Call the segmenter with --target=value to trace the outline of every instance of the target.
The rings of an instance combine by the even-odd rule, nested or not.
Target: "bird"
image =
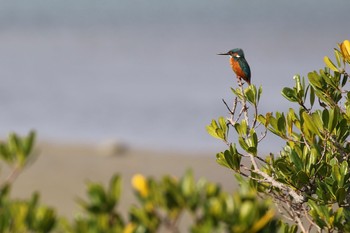
[[[238,79],[242,79],[248,83],[249,86],[251,83],[251,74],[250,67],[248,63],[245,58],[243,50],[239,48],[236,48],[231,50],[226,53],[221,53],[216,55],[229,55],[230,57],[230,64],[232,68],[232,69],[237,76]]]

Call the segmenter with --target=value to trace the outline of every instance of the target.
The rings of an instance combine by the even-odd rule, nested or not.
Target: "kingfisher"
[[[225,53],[217,54],[220,55],[229,55],[230,57],[230,64],[232,68],[232,69],[237,76],[238,79],[242,79],[248,83],[248,85],[250,85],[251,77],[251,73],[249,65],[245,58],[243,50],[239,48],[235,48]]]

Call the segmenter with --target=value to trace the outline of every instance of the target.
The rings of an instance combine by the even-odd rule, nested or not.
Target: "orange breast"
[[[232,58],[230,58],[230,62],[232,69],[236,75],[244,79],[246,78],[245,75],[245,74],[241,68],[239,64],[240,63],[236,61]]]

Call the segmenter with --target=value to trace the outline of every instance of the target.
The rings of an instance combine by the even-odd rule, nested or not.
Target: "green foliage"
[[[281,232],[294,232],[298,230],[305,232],[315,227],[317,231],[325,230],[329,232],[350,232],[349,218],[350,214],[350,175],[349,171],[350,149],[349,143],[350,125],[350,93],[347,88],[348,75],[345,70],[345,65],[350,63],[350,41],[343,41],[335,51],[336,64],[329,58],[325,56],[324,61],[327,67],[321,70],[310,72],[307,76],[309,84],[298,75],[294,76],[295,86],[283,88],[281,93],[289,102],[298,104],[296,108],[291,108],[286,112],[279,112],[263,114],[257,114],[257,105],[248,94],[256,86],[252,85],[245,89],[241,85],[240,89],[235,90],[234,108],[230,112],[230,116],[226,122],[228,126],[224,134],[228,136],[230,126],[236,130],[240,149],[232,142],[225,140],[229,148],[225,151],[217,154],[218,163],[225,166],[242,175],[249,178],[250,184],[257,188],[261,194],[271,197],[279,206],[283,214],[287,216],[298,225],[289,226],[284,223],[281,227]],[[266,135],[263,129],[261,138],[256,137],[259,124],[255,124],[256,120],[265,128],[265,132],[269,131],[285,141],[285,145],[282,151],[277,155],[270,154],[264,158],[259,156],[257,152],[258,144]],[[252,105],[254,110],[253,121],[249,115],[247,103]],[[236,117],[237,98],[241,105],[241,110]],[[307,220],[307,224],[301,221],[302,216]],[[243,165],[244,159],[251,167]],[[259,165],[256,160],[264,162]]]
[[[32,155],[32,151],[35,139],[35,133],[36,132],[32,131],[27,136],[22,138],[17,135],[18,134],[12,133],[10,134],[7,141],[5,142],[0,142],[0,158],[8,164],[8,165],[13,166],[21,167],[25,166],[29,159]]]
[[[60,229],[64,232],[159,232],[165,231],[170,232],[180,232],[182,216],[190,216],[191,220],[188,231],[194,232],[276,232],[280,224],[275,216],[275,211],[270,208],[271,203],[267,201],[258,201],[256,190],[243,182],[239,193],[229,194],[222,191],[218,185],[202,179],[195,181],[192,171],[188,171],[180,180],[166,175],[159,181],[136,174],[132,181],[138,203],[129,209],[129,220],[125,222],[115,208],[120,196],[120,191],[115,192],[112,190],[120,190],[121,186],[120,177],[116,176],[112,177],[108,190],[98,183],[89,183],[87,189],[88,201],[79,200],[84,212],[81,216],[76,218],[72,224],[67,221],[61,221]],[[111,199],[116,200],[111,204]]]
[[[154,232],[160,229],[166,228],[171,232],[178,232],[179,223],[181,216],[187,213],[192,218],[191,232],[276,232],[278,223],[275,217],[275,212],[269,208],[271,203],[267,201],[258,201],[255,190],[250,188],[248,184],[243,183],[240,192],[232,195],[221,191],[219,186],[202,179],[196,182],[191,171],[188,171],[180,180],[167,176],[163,177],[161,181],[156,181],[151,178],[147,179],[149,195],[145,196],[140,195],[140,191],[138,191],[137,196],[140,202],[141,206],[132,208],[130,213],[131,225],[133,228],[133,232]],[[140,190],[136,186],[134,190]]]
[[[212,120],[211,125],[208,125],[207,128],[206,127],[208,133],[212,136],[218,139],[225,141],[227,140],[227,127],[225,118],[221,117],[217,120],[219,121]]]
[[[179,232],[179,229],[184,228],[181,223],[182,216],[190,216],[191,220],[190,225],[186,225],[189,231],[194,232],[275,232],[279,225],[274,210],[270,209],[270,201],[258,201],[256,191],[247,184],[242,184],[241,191],[232,195],[222,191],[219,185],[207,181],[203,179],[196,181],[193,174],[189,171],[179,179],[169,176],[165,176],[159,181],[136,174],[132,180],[138,204],[130,207],[127,220],[123,219],[117,207],[121,197],[121,178],[118,174],[112,177],[107,187],[99,183],[89,182],[87,186],[87,192],[86,199],[78,198],[77,202],[82,207],[82,211],[72,222],[62,217],[57,216],[54,209],[39,204],[39,194],[35,192],[29,200],[18,200],[10,197],[10,188],[15,179],[32,158],[32,151],[35,139],[35,133],[31,132],[27,137],[21,137],[15,134],[11,134],[6,142],[0,142],[0,148],[1,158],[12,170],[5,181],[0,190],[0,232],[70,232],[74,233],[117,232],[161,232],[165,229],[171,232]],[[225,152],[225,157],[236,154],[235,160],[231,161],[230,166],[239,171],[240,156],[235,149],[231,146],[229,151]],[[225,120],[221,119],[217,125],[219,130],[215,129],[221,137],[227,130]]]
[[[91,182],[87,184],[87,194],[88,200],[78,199],[78,202],[82,208],[84,212],[84,214],[76,218],[72,225],[66,222],[61,225],[65,232],[79,233],[94,232],[106,232],[104,233],[113,232],[121,232],[124,227],[124,222],[120,214],[116,211],[116,207],[119,201],[121,194],[121,180],[120,176],[116,175],[111,178],[109,185],[106,190],[101,183],[95,183]]]
[[[54,229],[57,223],[57,217],[55,211],[51,208],[39,204],[39,194],[35,192],[29,200],[15,200],[10,198],[10,190],[11,184],[31,158],[33,155],[32,151],[35,139],[35,132],[31,132],[25,137],[21,137],[14,133],[10,134],[6,142],[0,142],[0,157],[6,164],[12,168],[12,170],[8,176],[4,179],[4,183],[0,185],[0,232],[8,233],[17,232],[38,232],[40,233],[49,232]]]
[[[1,194],[0,225],[0,231],[3,232],[43,232],[50,232],[55,226],[57,222],[57,218],[55,212],[52,208],[45,207],[38,204],[39,195],[35,193],[29,201],[21,200],[12,200],[9,198],[8,187],[2,187]]]

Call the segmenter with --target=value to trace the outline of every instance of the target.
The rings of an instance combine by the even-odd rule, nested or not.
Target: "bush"
[[[312,230],[332,232],[350,232],[350,212],[349,208],[350,200],[349,190],[350,182],[349,166],[350,146],[349,142],[350,110],[350,94],[347,89],[348,77],[345,68],[350,62],[350,42],[347,40],[339,45],[339,49],[334,50],[337,66],[327,57],[323,58],[327,67],[321,70],[308,73],[309,85],[298,75],[294,76],[295,86],[291,88],[287,87],[283,88],[282,94],[290,103],[295,103],[296,107],[284,112],[258,114],[258,103],[262,92],[262,88],[257,89],[254,85],[244,88],[240,83],[240,88],[232,89],[235,96],[233,109],[229,109],[231,116],[227,119],[220,117],[216,122],[215,120],[207,127],[208,131],[213,137],[218,138],[227,144],[228,149],[217,154],[217,162],[222,165],[231,169],[242,176],[247,177],[252,187],[256,188],[259,193],[265,197],[270,197],[285,220],[294,222],[302,232],[308,232]],[[277,155],[272,154],[262,157],[258,152],[258,145],[265,138],[268,131],[285,141],[285,145],[282,151]],[[228,140],[229,128],[233,128],[238,137],[239,149],[236,144]],[[242,160],[246,160],[249,166],[243,165]],[[238,103],[241,109],[237,114]]]
[[[239,192],[232,195],[222,191],[219,185],[201,179],[196,182],[190,169],[184,176],[179,179],[169,176],[164,176],[160,181],[137,174],[133,177],[132,182],[139,205],[131,206],[128,212],[129,218],[125,221],[117,208],[121,195],[121,179],[120,175],[113,175],[107,188],[101,184],[91,182],[87,184],[87,200],[78,199],[78,203],[84,211],[71,222],[64,218],[56,215],[54,209],[43,205],[39,204],[39,194],[35,192],[30,200],[18,200],[10,197],[10,188],[15,179],[26,166],[34,158],[33,147],[35,139],[35,133],[31,132],[25,137],[20,137],[15,134],[11,134],[6,142],[0,143],[0,157],[11,169],[10,173],[2,185],[0,191],[0,232],[70,232],[78,233],[101,232],[106,233],[111,232],[160,232],[166,229],[169,232],[180,232],[180,228],[185,228],[181,223],[181,219],[189,216],[191,220],[188,230],[192,232],[270,232],[278,226],[274,210],[269,209],[270,201],[257,201],[256,192],[243,182],[242,188]]]

